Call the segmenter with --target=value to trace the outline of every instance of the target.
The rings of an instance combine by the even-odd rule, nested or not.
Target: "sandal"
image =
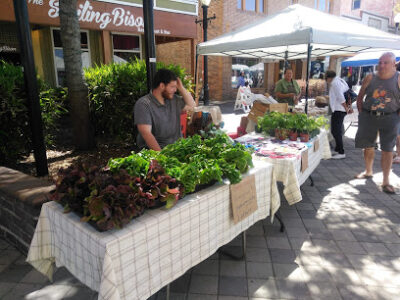
[[[382,191],[388,194],[395,194],[395,191],[393,186],[389,184],[385,185],[382,185]]]
[[[393,163],[396,164],[400,164],[400,156],[396,156],[393,160]]]
[[[364,173],[361,173],[354,176],[355,179],[369,179],[373,177],[373,175],[368,175]]]

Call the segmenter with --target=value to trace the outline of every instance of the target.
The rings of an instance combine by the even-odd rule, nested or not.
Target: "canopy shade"
[[[284,59],[286,50],[288,60],[306,58],[308,44],[312,45],[312,56],[318,56],[352,54],[371,48],[379,48],[400,49],[400,36],[381,31],[367,26],[357,21],[332,15],[296,4],[257,22],[203,43],[197,45],[197,53],[201,55],[217,55],[256,58],[275,61]]]
[[[341,63],[342,68],[343,67],[353,67],[366,66],[377,65],[379,59],[382,54],[389,51],[394,53],[396,56],[396,61],[397,63],[400,59],[400,51],[398,50],[384,50],[380,51],[377,51],[363,52],[356,55],[352,57],[347,59]]]

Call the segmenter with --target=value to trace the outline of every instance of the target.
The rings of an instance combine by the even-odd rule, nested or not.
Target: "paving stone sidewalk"
[[[360,150],[354,149],[354,141],[350,138],[345,138],[345,145],[347,158],[343,160],[333,160],[323,161],[313,174],[315,186],[311,187],[307,181],[302,187],[303,201],[293,206],[288,206],[283,199],[280,214],[286,225],[286,231],[281,233],[277,222],[271,224],[269,218],[259,222],[247,231],[247,258],[242,261],[235,261],[225,256],[216,254],[189,271],[171,285],[171,299],[233,300],[252,299],[377,299],[400,299],[400,195],[387,195],[380,191],[379,183],[381,179],[379,174],[370,180],[357,180],[352,177],[364,168]],[[0,239],[0,299],[8,300],[27,299],[97,299],[97,294],[81,284],[64,268],[58,270],[52,283],[25,263],[25,257],[5,242]],[[400,191],[400,165],[394,165],[392,177]],[[241,241],[239,236],[228,245],[231,252],[240,252]],[[150,298],[153,300],[165,299],[165,289]],[[376,172],[380,171],[379,160],[381,155],[377,152],[375,167]]]

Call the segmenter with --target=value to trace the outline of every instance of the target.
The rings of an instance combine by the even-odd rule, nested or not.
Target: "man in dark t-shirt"
[[[359,113],[358,128],[355,140],[356,147],[364,149],[365,170],[363,173],[356,175],[356,178],[362,179],[371,178],[373,175],[374,147],[378,132],[381,146],[381,164],[383,176],[382,189],[385,193],[395,194],[395,189],[389,182],[389,176],[392,164],[393,154],[393,150],[398,132],[400,117],[400,74],[396,71],[395,64],[396,56],[390,52],[386,52],[380,57],[377,69],[377,74],[371,74],[366,76],[364,80],[357,99],[357,106]]]
[[[134,112],[134,120],[139,133],[137,137],[137,146],[141,149],[146,147],[158,151],[167,145],[173,143],[181,137],[180,120],[180,115],[182,110],[188,110],[194,107],[195,103],[192,96],[184,87],[181,81],[172,71],[165,69],[160,69],[154,76],[152,91],[138,100],[135,105]],[[178,90],[182,96],[178,96],[174,93]]]

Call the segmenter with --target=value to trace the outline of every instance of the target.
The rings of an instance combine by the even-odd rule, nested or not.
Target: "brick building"
[[[208,27],[208,36],[209,40],[252,23],[269,15],[274,14],[292,4],[299,4],[324,11],[335,15],[347,17],[358,20],[369,26],[386,31],[394,32],[394,5],[400,0],[383,0],[379,1],[373,0],[223,0],[212,0],[208,12],[209,16],[215,14],[217,19],[211,21]],[[250,69],[260,63],[265,66],[262,71],[263,79],[258,81],[256,92],[271,91],[276,81],[281,77],[282,63],[264,64],[259,61],[254,61],[229,57],[208,57],[209,65],[209,77],[210,99],[215,100],[226,100],[235,98],[237,91],[234,87],[234,79],[238,72],[237,66],[245,68],[247,64]],[[306,66],[305,60],[290,61],[296,79],[304,79]],[[314,59],[314,62],[327,68],[336,69],[340,61],[337,57],[332,57],[328,60],[324,57]],[[198,29],[197,41],[201,43],[203,34],[201,25]],[[199,81],[202,77],[202,57],[199,57]],[[254,73],[250,71],[251,75],[246,75],[251,83]],[[199,8],[199,18],[202,18],[202,10]]]
[[[81,42],[83,67],[88,67],[100,64],[115,62],[123,62],[136,58],[144,59],[146,55],[144,48],[144,26],[142,0],[78,0],[77,9],[81,30]],[[176,63],[185,67],[189,74],[194,74],[194,68],[195,46],[197,34],[195,22],[198,6],[195,0],[160,0],[154,2],[154,24],[157,60],[167,63]],[[37,72],[45,81],[54,86],[59,85],[64,85],[64,70],[63,49],[61,44],[59,24],[59,0],[27,0],[29,17],[34,55]],[[20,48],[17,37],[17,27],[15,22],[13,0],[0,0],[0,58],[16,64],[20,63]]]

